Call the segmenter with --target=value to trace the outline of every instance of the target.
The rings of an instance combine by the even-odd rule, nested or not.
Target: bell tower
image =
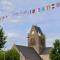
[[[45,47],[45,37],[40,28],[41,27],[38,27],[34,25],[33,25],[29,34],[28,35],[28,47],[30,47],[34,48],[37,53],[40,54],[41,54],[41,53]]]

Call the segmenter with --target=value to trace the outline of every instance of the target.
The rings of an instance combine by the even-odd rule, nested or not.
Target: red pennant
[[[33,9],[32,11],[33,15],[35,13],[35,9]]]

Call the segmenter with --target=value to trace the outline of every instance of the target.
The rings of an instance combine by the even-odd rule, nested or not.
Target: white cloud
[[[11,32],[9,32],[5,34],[10,38],[15,37],[19,37],[19,34]]]
[[[7,23],[5,22],[9,23],[18,24],[19,22],[19,24],[23,22],[23,20],[18,18],[14,18],[13,16],[8,16],[7,18],[3,20],[3,22]]]
[[[3,0],[0,2],[2,6],[2,10],[8,12],[13,10],[14,8],[13,7],[13,3],[7,0]]]
[[[22,44],[24,42],[25,36],[24,36],[20,33],[7,32],[6,34],[7,36],[7,41],[6,45],[9,44],[7,45],[12,44],[10,45],[17,44]]]
[[[14,33],[7,33],[8,38],[9,37],[13,37],[17,35]]]
[[[53,46],[53,42],[54,43],[56,39],[60,39],[60,35],[58,34],[50,37],[47,37],[46,42],[46,46]]]
[[[12,5],[12,3],[8,1],[5,0],[1,2],[2,4],[7,5]]]
[[[24,39],[25,38],[21,33],[13,32],[7,32],[6,35],[8,39],[12,39],[11,38],[15,39],[16,38],[20,40],[20,39]]]

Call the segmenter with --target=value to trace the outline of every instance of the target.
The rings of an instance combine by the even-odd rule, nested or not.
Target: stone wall
[[[50,54],[46,54],[44,55],[40,55],[40,57],[44,60],[50,60],[49,55]]]

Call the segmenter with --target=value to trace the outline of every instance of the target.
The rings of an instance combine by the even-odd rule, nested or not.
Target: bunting
[[[55,9],[56,7],[60,7],[60,2],[54,4],[53,2],[53,4],[44,6],[40,8],[40,7],[28,10],[27,10],[16,12],[10,15],[14,16],[23,15],[24,15],[28,14],[27,15],[38,13],[40,13],[42,11],[49,11]],[[8,16],[4,16],[0,17],[0,21],[1,20],[5,19],[9,17],[9,14]]]

